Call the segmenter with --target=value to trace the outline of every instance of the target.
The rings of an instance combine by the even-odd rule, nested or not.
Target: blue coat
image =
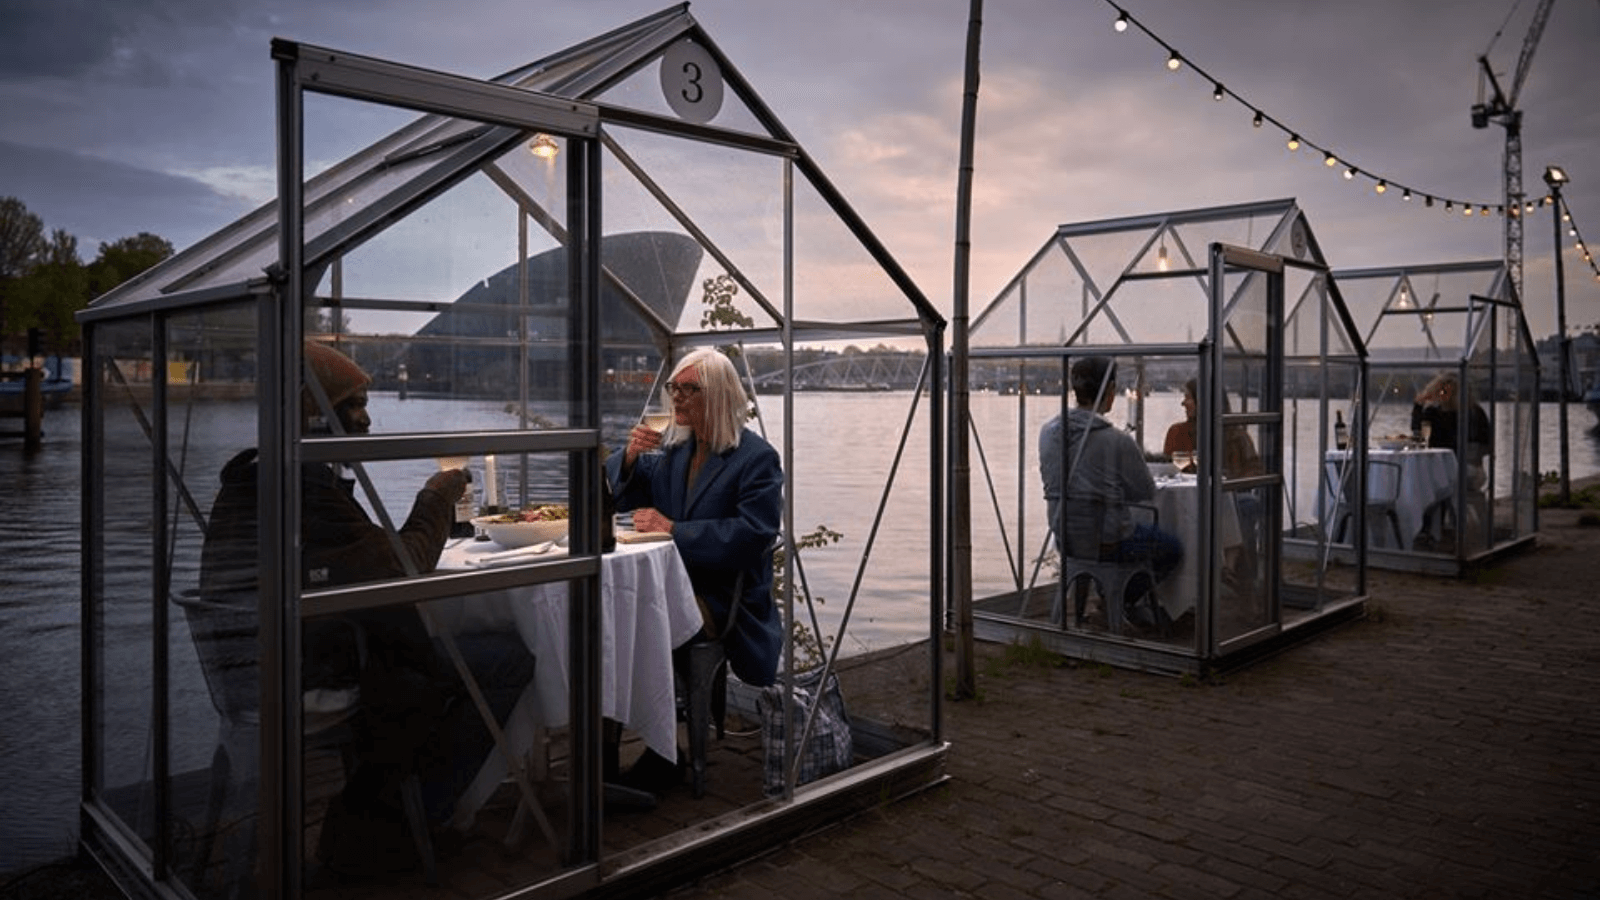
[[[611,453],[605,463],[619,513],[652,506],[674,522],[673,537],[697,595],[722,629],[735,591],[742,591],[738,614],[723,638],[731,669],[742,681],[758,687],[773,684],[784,639],[782,623],[772,596],[773,549],[782,521],[784,480],[778,453],[767,441],[746,428],[736,449],[707,458],[690,493],[687,473],[696,442],[694,438],[656,453],[640,454],[627,480],[621,479],[622,452]]]

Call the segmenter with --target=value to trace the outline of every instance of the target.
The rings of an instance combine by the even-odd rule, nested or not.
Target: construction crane
[[[1488,53],[1501,33],[1497,31],[1485,53],[1478,58],[1480,69],[1478,101],[1472,108],[1471,119],[1474,128],[1487,128],[1491,121],[1503,125],[1506,133],[1504,157],[1504,218],[1505,260],[1519,303],[1522,297],[1523,279],[1523,241],[1524,195],[1522,185],[1521,111],[1516,104],[1555,0],[1539,0],[1523,43],[1508,91],[1503,91],[1488,60]],[[1486,86],[1492,89],[1492,96],[1486,97]]]

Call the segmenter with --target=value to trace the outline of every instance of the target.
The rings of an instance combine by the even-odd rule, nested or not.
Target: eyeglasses
[[[669,395],[675,399],[692,397],[701,392],[702,388],[700,384],[694,383],[687,383],[667,382],[665,387]]]

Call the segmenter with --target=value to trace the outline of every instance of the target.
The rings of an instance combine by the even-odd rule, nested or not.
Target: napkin
[[[616,539],[619,543],[630,544],[672,540],[672,535],[667,532],[641,532],[630,530],[618,530],[615,534]]]

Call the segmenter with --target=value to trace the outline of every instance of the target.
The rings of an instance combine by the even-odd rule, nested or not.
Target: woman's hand
[[[645,507],[635,510],[633,514],[634,530],[641,532],[664,532],[669,534],[673,531],[674,521],[664,516],[657,509]]]
[[[658,449],[661,445],[662,434],[642,424],[635,424],[630,432],[629,440],[625,449],[624,460],[625,466],[630,469],[640,454]]]

